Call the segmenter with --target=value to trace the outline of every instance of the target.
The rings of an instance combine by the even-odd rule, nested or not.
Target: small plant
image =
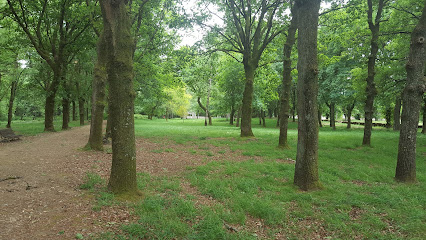
[[[227,152],[225,150],[221,150],[217,152],[220,154],[225,154]]]
[[[196,154],[198,152],[196,150],[192,149],[188,151],[192,154]]]
[[[156,150],[152,150],[151,152],[156,153],[162,153],[163,151],[163,149],[154,149]]]
[[[175,150],[173,149],[168,148],[163,151],[167,152],[175,152]]]
[[[206,153],[207,156],[214,156],[214,154],[212,152],[208,151]]]
[[[86,172],[86,178],[84,183],[80,185],[80,189],[87,190],[92,190],[98,185],[102,185],[103,183],[103,179],[97,174],[92,172],[88,172],[87,174]]]

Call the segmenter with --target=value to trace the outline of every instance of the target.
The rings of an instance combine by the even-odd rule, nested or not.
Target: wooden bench
[[[16,135],[13,131],[12,129],[8,128],[4,129],[0,129],[0,135],[2,139],[2,142],[7,142],[15,140],[20,140],[20,137],[23,135]]]

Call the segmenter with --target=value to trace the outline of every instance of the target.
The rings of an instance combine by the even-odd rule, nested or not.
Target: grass
[[[11,125],[12,129],[20,134],[27,135],[29,136],[36,135],[43,132],[44,130],[44,120],[42,119],[37,119],[35,120],[23,120],[25,121],[18,120],[14,120]],[[62,131],[61,126],[62,126],[62,122],[57,116],[57,120],[54,121],[55,130],[58,131]],[[69,123],[69,127],[76,127],[81,125],[79,125],[79,121],[70,121]],[[0,122],[0,128],[4,128],[6,126],[7,122],[1,121]]]
[[[151,120],[141,119],[135,121],[136,136],[148,138],[154,142],[170,141],[187,146],[191,154],[202,158],[214,155],[217,160],[198,167],[189,167],[180,176],[151,176],[145,173],[138,173],[138,187],[146,196],[139,202],[131,206],[139,221],[121,225],[121,232],[110,232],[99,235],[96,239],[269,239],[282,238],[295,239],[323,238],[338,239],[423,239],[426,234],[426,160],[426,136],[419,133],[417,137],[417,183],[408,185],[395,182],[393,178],[395,172],[399,133],[378,127],[373,130],[371,147],[362,147],[363,126],[355,126],[351,129],[346,129],[344,124],[338,125],[335,131],[325,125],[319,132],[319,174],[324,190],[310,192],[300,192],[293,184],[294,165],[281,161],[287,159],[296,159],[297,136],[297,124],[291,122],[288,134],[289,149],[277,148],[279,131],[275,127],[275,120],[267,119],[267,128],[260,127],[256,118],[252,124],[255,138],[241,139],[239,129],[223,120],[215,120],[212,126],[205,127],[203,120]],[[87,179],[88,188],[98,191],[94,209],[99,210],[104,206],[115,204],[114,196],[97,187],[96,175]],[[226,158],[226,153],[238,153],[252,159],[241,161]],[[163,148],[152,152],[175,152],[172,148]],[[232,226],[237,232],[230,230],[226,226]]]
[[[204,126],[202,120],[171,120],[167,121],[161,120],[136,120],[136,136],[150,138],[158,143],[166,139],[181,144],[198,147],[188,150],[193,154],[203,156],[213,154],[209,152],[210,146],[218,146],[220,155],[229,152],[240,151],[243,156],[262,157],[263,161],[235,161],[228,159],[210,162],[204,166],[188,167],[186,172],[181,176],[163,176],[157,177],[139,173],[138,186],[147,196],[133,208],[140,221],[121,226],[122,233],[106,233],[103,239],[242,239],[275,238],[304,239],[318,237],[336,239],[422,239],[426,234],[426,212],[424,206],[426,206],[426,163],[425,159],[426,147],[426,136],[418,133],[417,162],[418,183],[408,185],[395,182],[393,178],[396,164],[398,133],[382,128],[374,128],[371,147],[361,147],[363,129],[357,127],[347,130],[343,124],[334,131],[326,126],[320,129],[319,138],[319,166],[320,180],[325,188],[321,191],[301,192],[292,183],[294,171],[294,164],[282,163],[281,159],[296,159],[297,127],[296,123],[290,123],[289,138],[289,149],[277,149],[278,131],[273,120],[267,120],[267,129],[256,125],[257,119],[253,120],[253,131],[256,137],[249,139],[239,139],[239,129],[229,125],[224,121],[215,121],[213,126]],[[181,188],[183,182],[189,183],[196,192]],[[263,226],[259,232],[254,222],[259,223]],[[234,226],[237,231],[226,230],[229,225]],[[205,202],[201,199],[210,199]]]

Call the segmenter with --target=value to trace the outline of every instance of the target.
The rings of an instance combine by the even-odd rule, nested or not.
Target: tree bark
[[[321,110],[318,106],[318,123],[319,127],[323,127],[322,122],[322,115]]]
[[[426,134],[426,97],[424,97],[423,114],[423,120],[422,125],[423,123],[422,128],[422,134]]]
[[[368,74],[366,80],[367,84],[366,89],[366,93],[365,112],[365,116],[364,135],[362,144],[369,146],[371,145],[372,123],[372,119],[374,111],[374,99],[377,94],[377,91],[374,80],[375,76],[375,63],[377,55],[379,48],[378,44],[380,24],[382,11],[383,10],[384,0],[379,0],[379,4],[378,8],[374,22],[373,21],[373,11],[372,0],[368,0],[368,20],[369,28],[371,32],[372,36],[371,41],[371,49],[369,58],[368,63]]]
[[[237,112],[236,127],[240,127],[240,120],[241,112],[241,108],[240,106]]]
[[[386,123],[385,127],[387,128],[391,128],[392,126],[392,108],[390,107],[389,106],[386,110],[385,115]]]
[[[235,110],[234,106],[231,106],[230,119],[230,125],[233,125],[234,124],[234,120]]]
[[[298,74],[299,74],[297,87],[298,99],[297,109],[298,113],[298,138],[296,162],[294,178],[294,184],[304,191],[318,189],[320,185],[318,174],[318,128],[317,117],[318,73],[317,46],[318,17],[319,17],[320,0],[299,0],[295,2],[296,15],[304,17],[298,17]]]
[[[426,89],[426,79],[424,75],[426,54],[426,0],[425,5],[423,9],[422,15],[411,35],[410,54],[409,52],[408,61],[406,65],[407,79],[406,85],[403,92],[403,103],[401,121],[401,127],[398,150],[398,154],[395,178],[397,181],[406,182],[416,182],[416,141],[421,103],[423,95]]]
[[[212,126],[212,120],[211,115],[209,109],[210,102],[211,88],[212,82],[212,78],[209,78],[209,84],[208,93],[206,105],[206,111],[208,118],[208,125]]]
[[[62,100],[62,113],[63,117],[62,122],[62,130],[64,130],[69,129],[70,109],[70,107],[69,109],[70,103],[68,97],[63,97]]]
[[[72,102],[72,121],[76,121],[76,105],[75,100],[72,100],[71,104]]]
[[[262,126],[265,127],[266,127],[265,119],[266,111],[264,110],[261,111],[262,121]]]
[[[351,122],[352,112],[355,106],[355,102],[351,103],[353,104],[348,105],[346,111],[347,109],[347,129],[350,129],[351,127]]]
[[[107,45],[104,34],[101,34],[98,40],[97,47],[97,60],[95,64],[94,71],[94,76],[92,84],[92,103],[90,129],[90,133],[88,142],[86,146],[91,149],[101,151],[103,150],[103,129],[102,131],[104,109],[106,104],[105,101],[105,92],[107,77],[106,65],[107,63]]]
[[[110,89],[109,94],[110,100],[109,111],[112,127],[111,131],[112,139],[112,164],[110,177],[108,185],[109,190],[116,194],[131,196],[137,195],[136,170],[135,136],[134,123],[134,101],[136,94],[133,88],[133,56],[134,52],[133,41],[131,33],[131,22],[127,5],[130,2],[126,0],[105,0],[100,2],[101,6],[104,26],[103,32],[105,39],[107,50],[107,65],[108,81]]]
[[[252,111],[253,89],[253,85],[254,79],[255,68],[248,63],[244,64],[246,83],[245,81],[245,86],[243,94],[242,106],[241,123],[241,137],[253,137],[254,135],[252,131],[251,125]]]
[[[279,111],[280,127],[279,140],[278,147],[288,147],[287,136],[289,116],[290,104],[290,98],[292,78],[291,74],[292,68],[292,63],[291,59],[292,49],[296,39],[295,37],[297,29],[296,23],[297,23],[296,15],[292,8],[293,15],[288,31],[287,37],[286,41],[284,45],[283,62],[283,69],[282,92],[280,101],[281,103],[281,107]]]
[[[201,101],[201,97],[198,97],[197,99],[197,103],[198,103],[201,109],[203,109],[204,112],[205,110],[205,126],[207,126],[207,118],[209,118],[209,122],[210,120],[211,122],[209,114],[207,107],[202,104]]]
[[[326,103],[329,108],[330,112],[330,127],[334,130],[336,130],[335,123],[335,104],[334,102],[330,102],[330,104]]]
[[[293,87],[292,103],[293,104],[292,111],[292,122],[295,122],[296,110],[297,105],[296,101],[297,97],[297,93],[296,88],[297,88],[296,84],[293,84],[293,85],[292,89]]]
[[[85,106],[85,101],[83,97],[80,97],[78,101],[79,114],[79,118],[80,126],[83,126],[84,125],[85,113],[84,115],[85,109],[84,104]]]
[[[394,121],[393,130],[398,131],[400,130],[401,118],[401,96],[397,96],[396,98],[394,110]]]
[[[13,115],[13,106],[16,94],[18,84],[18,80],[14,80],[16,81],[12,81],[11,86],[11,90],[8,107],[8,121],[6,127],[7,128],[11,128],[11,124]]]

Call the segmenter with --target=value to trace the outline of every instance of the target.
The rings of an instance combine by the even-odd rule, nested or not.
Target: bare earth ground
[[[104,207],[101,211],[92,211],[94,201],[93,196],[78,188],[83,182],[87,172],[95,172],[104,178],[108,178],[112,155],[104,152],[83,151],[79,150],[87,143],[89,126],[75,127],[71,130],[52,133],[45,133],[32,137],[25,137],[20,141],[0,144],[0,239],[75,239],[77,232],[85,236],[91,233],[114,231],[119,223],[131,222],[136,220],[125,206]],[[148,173],[152,175],[179,175],[189,166],[203,165],[209,161],[224,159],[245,160],[254,157],[246,157],[237,152],[233,153],[227,149],[226,153],[217,151],[224,150],[213,146],[208,146],[208,150],[214,156],[200,155],[203,151],[195,147],[197,154],[191,154],[190,150],[195,146],[176,145],[165,139],[158,143],[139,137],[136,141],[137,157],[137,171]],[[187,182],[182,182],[182,190],[198,196],[196,200],[198,204],[209,205],[214,204],[214,200],[203,196]],[[245,227],[257,233],[261,239],[264,235],[266,230],[261,221],[256,219],[249,219]]]

